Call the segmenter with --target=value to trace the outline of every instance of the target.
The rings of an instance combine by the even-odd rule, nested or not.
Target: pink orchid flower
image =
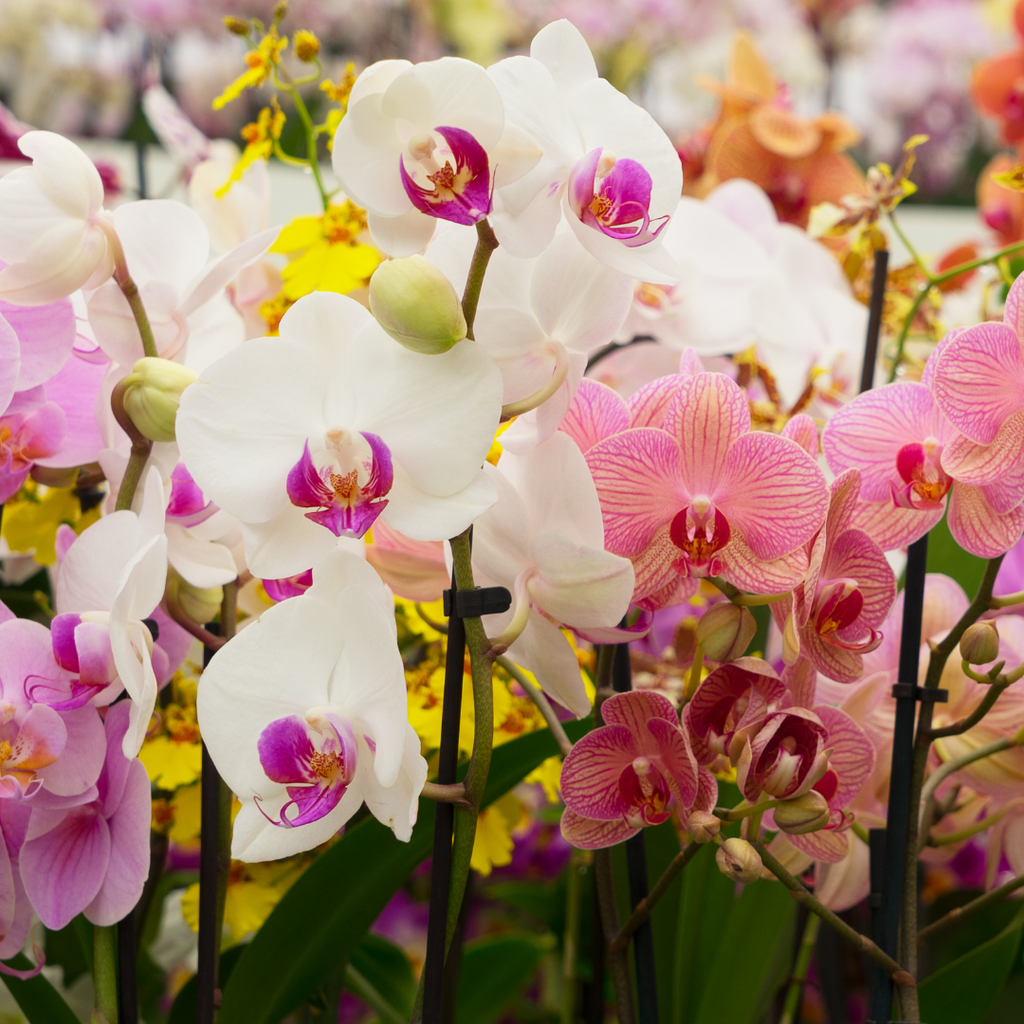
[[[835,474],[851,468],[860,470],[863,507],[856,513],[852,525],[863,530],[886,551],[902,546],[922,536],[940,520],[949,494],[948,526],[956,542],[969,552],[988,559],[1003,553],[1019,538],[1024,527],[1024,471],[1007,458],[988,458],[981,472],[955,457],[965,445],[930,389],[937,364],[933,354],[921,382],[900,382],[861,394],[838,412],[825,427],[821,445],[829,466]],[[957,334],[936,351],[942,366],[947,348],[957,342]]]
[[[586,456],[599,492],[609,550],[632,559],[637,577],[634,601],[642,607],[660,608],[674,591],[679,578],[719,575],[742,589],[764,593],[781,592],[793,587],[807,571],[807,557],[803,547],[823,523],[828,501],[825,479],[815,462],[794,440],[752,430],[746,396],[733,380],[721,374],[702,373],[665,379],[655,393],[661,401],[650,419],[663,418],[661,426],[632,427],[595,444]]]
[[[855,682],[863,673],[862,654],[879,646],[882,636],[878,630],[896,596],[896,580],[880,548],[866,533],[852,527],[860,484],[860,473],[850,469],[834,480],[830,488],[830,506],[825,525],[810,546],[810,566],[806,577],[787,598],[771,606],[775,622],[783,631],[789,661],[802,652],[824,675],[841,682]]]
[[[697,798],[702,781],[671,702],[660,694],[647,691],[633,691],[612,696],[601,707],[606,724],[583,737],[566,757],[562,767],[561,788],[566,807],[561,824],[562,835],[575,846],[588,850],[621,843],[644,827],[664,822],[671,816],[673,803],[678,811],[688,810]]]
[[[19,859],[29,821],[31,805],[13,800],[0,800],[0,960],[9,959],[21,951],[28,937],[33,917],[33,907],[27,896],[21,879]],[[2,973],[14,973],[9,968]]]
[[[744,796],[753,803],[764,795],[778,799],[790,799],[808,792],[828,770],[828,753],[825,745],[827,730],[817,715],[805,708],[791,707],[771,713],[757,734],[746,742],[737,764],[737,783]]]
[[[450,584],[450,574],[446,566],[443,542],[436,541],[418,541],[409,537],[378,519],[372,529],[372,543],[366,546],[366,558],[396,595],[413,601],[428,602],[441,599],[443,592]]]
[[[20,489],[36,460],[54,455],[59,449],[66,433],[66,419],[63,411],[55,403],[46,401],[44,389],[39,387],[26,392],[18,392],[8,407],[0,416],[0,501],[6,501]]]
[[[108,927],[124,917],[139,900],[149,869],[149,837],[151,813],[150,783],[141,761],[126,758],[121,748],[129,725],[129,703],[123,702],[111,707],[106,716],[106,758],[96,786],[77,797],[58,798],[40,794],[33,806],[20,861],[22,882],[34,908],[48,928],[60,929],[81,912],[94,924]]]

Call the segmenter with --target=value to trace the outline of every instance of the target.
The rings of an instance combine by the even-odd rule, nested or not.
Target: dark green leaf
[[[63,985],[68,988],[82,975],[91,972],[92,966],[91,932],[93,926],[85,922],[84,916],[80,915],[59,931],[45,930],[45,951],[47,964],[63,967]],[[87,941],[83,942],[82,925],[87,929]]]
[[[467,944],[463,953],[457,996],[457,1024],[491,1024],[501,1018],[504,1012],[535,975],[543,953],[543,946],[535,937],[523,935],[502,935],[483,939]]]
[[[420,802],[419,819],[409,843],[397,842],[390,830],[371,817],[348,830],[342,840],[326,851],[290,888],[248,947],[224,992],[219,1024],[275,1024],[300,1004],[348,960],[356,946],[399,887],[431,851],[435,806],[431,800]],[[495,749],[483,803],[487,805],[505,794],[543,761],[559,751],[548,729],[544,729],[518,738]],[[569,736],[576,739],[589,729],[590,721],[566,723]]]
[[[675,951],[680,922],[679,908],[684,875],[680,875],[673,882],[654,909],[651,916],[659,1015],[665,1021],[673,1021]],[[680,852],[680,844],[674,823],[669,821],[645,831],[649,883],[653,885]],[[683,872],[692,866],[692,861]]]
[[[557,935],[564,930],[565,914],[566,887],[562,879],[557,882],[549,884],[540,884],[530,881],[513,881],[489,884],[482,889],[482,894],[488,898],[502,901],[511,907],[528,915]]]
[[[25,981],[2,974],[2,980],[24,1014],[30,1024],[79,1024],[77,1017],[50,982],[40,974]],[[8,966],[18,970],[28,970],[34,966],[23,953],[3,962]]]
[[[947,928],[936,933],[928,944],[926,961],[930,973],[934,973],[980,946],[1004,930],[1012,921],[1021,906],[1015,899],[1004,899],[963,917],[954,927]],[[929,922],[936,921],[950,911],[969,902],[982,894],[980,890],[957,890],[939,897],[929,909]]]
[[[922,1019],[931,1024],[981,1024],[1012,969],[1019,953],[1024,922],[1023,909],[1009,926],[993,938],[928,977],[919,987],[919,996]]]
[[[762,880],[744,887],[739,898],[735,899],[705,983],[696,1020],[697,1024],[756,1024],[760,1022],[774,993],[790,971],[793,955],[793,932],[797,907],[786,889],[778,882]]]
[[[401,948],[381,936],[369,932],[352,953],[350,963],[366,981],[372,985],[403,1018],[408,1019],[412,1010],[416,989],[416,982],[407,956]]]
[[[197,1018],[197,979],[194,975],[179,991],[167,1019],[167,1024],[194,1024]],[[220,984],[223,989],[247,947],[247,943],[230,947],[222,954],[220,964]]]

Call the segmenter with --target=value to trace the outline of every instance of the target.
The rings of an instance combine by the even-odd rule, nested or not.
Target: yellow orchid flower
[[[12,552],[31,554],[42,565],[53,565],[56,561],[55,541],[58,528],[63,524],[70,525],[78,534],[101,517],[98,505],[83,514],[79,498],[73,488],[49,488],[29,480],[16,497],[6,503],[0,532]]]
[[[523,818],[523,806],[514,794],[509,793],[482,811],[479,815],[471,858],[471,867],[482,875],[489,875],[494,868],[511,863],[514,844],[512,832]]]
[[[278,35],[276,23],[254,49],[245,54],[245,60],[248,66],[247,70],[226,87],[224,91],[213,100],[213,109],[219,110],[242,94],[246,89],[260,86],[268,79],[273,68],[278,64],[281,54],[287,45],[289,39]]]
[[[240,181],[250,166],[260,159],[267,160],[273,152],[275,143],[279,139],[285,123],[285,115],[278,104],[276,97],[272,97],[272,107],[266,107],[261,110],[256,121],[246,125],[240,132],[246,142],[246,146],[226,182],[214,192],[215,198],[223,198],[230,190],[234,183]]]

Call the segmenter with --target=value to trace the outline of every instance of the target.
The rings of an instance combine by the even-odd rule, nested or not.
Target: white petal
[[[376,245],[387,254],[395,258],[400,258],[421,252],[430,242],[438,223],[437,219],[429,216],[414,208],[408,210],[397,216],[385,216],[369,210],[367,219],[369,231]]]
[[[33,161],[32,173],[47,196],[70,216],[85,218],[101,209],[103,198],[103,184],[95,165],[77,145],[55,132],[33,131],[25,134],[17,141],[22,152]]]
[[[562,19],[549,24],[539,31],[531,43],[531,56],[546,66],[561,89],[569,92],[597,77],[597,68],[589,47],[579,30],[568,20]]]
[[[268,521],[257,523],[240,523],[243,540],[246,564],[254,575],[267,579],[278,579],[304,572],[334,548],[336,539],[330,530],[306,518],[304,509],[296,507],[286,500],[280,512]]]
[[[497,492],[497,501],[481,515],[474,525],[473,540],[473,564],[495,583],[511,589],[516,577],[529,564],[528,557],[530,535],[527,509],[523,499],[500,469],[488,464],[484,470]]]
[[[122,570],[138,549],[141,532],[138,517],[132,512],[125,510],[112,513],[95,522],[74,541],[61,563],[58,571],[55,603],[58,614],[93,611],[110,611],[117,593],[119,580]]]
[[[175,524],[167,524],[165,529],[168,539],[167,561],[187,582],[196,587],[209,588],[226,584],[237,578],[237,571],[233,557],[229,548],[215,541],[204,541],[196,537],[188,530]]]
[[[184,297],[180,308],[183,315],[188,316],[216,296],[246,267],[262,258],[276,239],[280,229],[270,228],[246,240],[201,270],[194,283],[187,283],[183,291]]]
[[[171,200],[144,200],[121,205],[113,214],[115,229],[122,244],[132,277],[140,288],[150,280],[162,281],[173,286],[179,296],[185,288],[207,261],[209,254],[209,235],[198,213],[180,202]]]
[[[542,149],[529,133],[512,123],[506,121],[501,139],[489,154],[489,161],[493,174],[494,188],[502,188],[520,179],[538,164],[543,155]]]
[[[386,788],[381,786],[372,772],[368,772],[362,780],[363,797],[368,808],[380,822],[391,828],[400,841],[408,842],[417,818],[419,797],[427,775],[427,765],[420,753],[420,741],[412,727],[406,724],[405,731],[403,757],[399,774],[394,784]]]
[[[471,525],[477,517],[493,504],[496,497],[493,483],[481,471],[460,491],[440,498],[418,489],[405,473],[401,466],[396,464],[394,468],[394,483],[387,505],[380,517],[389,525],[415,540],[434,541],[455,537]]]
[[[509,649],[508,657],[533,673],[542,689],[579,718],[584,717],[591,712],[591,705],[584,686],[578,660],[569,642],[559,629],[536,611],[531,611],[526,629]]]

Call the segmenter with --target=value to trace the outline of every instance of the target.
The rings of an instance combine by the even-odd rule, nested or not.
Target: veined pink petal
[[[823,576],[829,578],[851,577],[856,579],[864,603],[857,621],[871,628],[876,628],[882,624],[892,605],[896,594],[896,580],[891,568],[877,544],[862,531],[851,529],[840,534],[832,544],[823,568]]]
[[[785,425],[780,435],[793,440],[810,455],[816,459],[818,452],[818,436],[816,424],[810,416],[800,413],[790,418]]]
[[[754,593],[767,594],[782,593],[793,589],[805,576],[808,570],[808,557],[805,549],[800,547],[781,557],[770,560],[758,559],[741,536],[734,534],[729,544],[720,554],[723,563],[722,576],[742,590]]]
[[[693,756],[687,744],[685,735],[679,726],[675,721],[669,722],[661,718],[652,718],[646,722],[646,728],[658,747],[658,760],[665,770],[665,778],[676,800],[680,810],[690,807],[696,798],[698,790],[697,767]]]
[[[670,520],[688,500],[680,475],[680,451],[675,439],[664,431],[650,428],[629,429],[607,438],[585,454],[598,492],[604,524],[606,548],[616,554],[631,557],[643,551],[658,529]]]
[[[25,770],[34,771],[56,762],[65,748],[67,738],[67,731],[61,716],[54,710],[44,704],[38,704],[31,707],[21,725],[8,758],[3,766],[4,770]]]
[[[827,747],[831,752],[829,756],[830,767],[837,777],[838,784],[835,792],[829,799],[830,806],[844,810],[853,802],[874,767],[875,757],[874,747],[867,735],[851,716],[840,709],[825,705],[818,705],[813,709],[828,731]]]
[[[1024,500],[1024,460],[1021,460],[1009,474],[993,482],[979,487],[990,507],[998,514],[1004,514],[1011,511]]]
[[[750,429],[750,415],[745,395],[734,381],[722,374],[706,373],[681,381],[666,412],[664,429],[678,441],[681,453],[682,477],[690,494],[712,494],[731,446]]]
[[[1004,421],[1024,406],[1024,351],[1016,334],[1007,325],[989,322],[963,331],[949,341],[941,353],[936,365],[933,387],[937,401],[947,417],[960,431],[979,444],[991,444]]]
[[[995,481],[1018,468],[1024,454],[1024,412],[1019,412],[1007,418],[991,444],[979,445],[964,434],[955,434],[943,448],[941,462],[943,470],[958,481],[972,485],[983,485]]]
[[[801,707],[813,707],[815,694],[817,686],[817,672],[815,666],[808,660],[804,658],[798,658],[796,662],[783,671],[782,680],[787,689],[790,701],[793,705]]]
[[[665,586],[651,591],[641,598],[634,592],[634,603],[645,612],[652,612],[669,606],[676,605],[688,600],[696,594],[700,586],[699,578],[673,576]],[[635,572],[637,562],[641,559],[633,561]]]
[[[646,724],[649,719],[658,718],[665,720],[674,726],[678,726],[678,716],[671,702],[665,696],[653,691],[636,690],[625,693],[618,693],[608,698],[602,706],[601,713],[606,723],[621,725],[630,729],[638,744],[646,741]]]
[[[671,375],[651,381],[632,394],[627,400],[630,416],[630,427],[651,427],[664,428],[666,413],[678,386],[684,378],[679,375]]]
[[[626,404],[618,394],[609,387],[591,379],[584,377],[560,425],[559,429],[569,434],[583,453],[605,438],[629,428],[629,412]]]
[[[573,846],[579,849],[600,849],[616,845],[637,834],[641,829],[629,826],[623,818],[612,821],[600,821],[584,817],[566,806],[563,812],[560,826],[563,837]]]
[[[826,534],[836,538],[850,526],[858,504],[861,482],[859,470],[851,469],[838,474],[829,486],[830,498],[829,510],[826,520]]]
[[[891,496],[882,500],[869,502],[863,501],[856,508],[852,522],[853,527],[864,532],[884,551],[891,551],[905,546],[921,537],[942,519],[945,508],[931,509],[918,509],[894,507]]]
[[[947,519],[950,532],[959,545],[971,553],[984,558],[994,558],[1010,549],[1020,539],[1024,526],[1024,507],[1018,506],[1009,512],[1001,515],[995,512],[986,500],[981,489],[957,483],[952,490]]]
[[[850,838],[846,833],[833,831],[821,830],[803,835],[786,835],[787,840],[798,850],[816,861],[831,864],[837,864],[847,855]]]
[[[730,448],[724,469],[712,496],[734,530],[739,531],[757,557],[768,560],[787,554],[806,542],[822,524],[828,508],[828,491],[820,467],[794,442],[762,431],[741,436]]]
[[[896,468],[897,455],[903,446],[934,437],[942,443],[951,432],[948,426],[944,427],[931,392],[926,386],[913,382],[900,382],[863,393],[837,412],[825,427],[822,437],[822,449],[829,467],[836,474],[853,467],[861,471],[861,498],[866,501],[890,500],[889,483],[901,481]]]
[[[1024,281],[1019,286],[1016,279],[1008,292],[1004,308],[1003,321],[1019,338],[1024,338]]]
[[[561,770],[562,795],[566,805],[582,815],[599,820],[610,821],[621,819],[630,808],[622,799],[619,789],[619,778],[625,768],[629,767],[640,752],[630,728],[622,725],[608,725],[595,730],[581,738],[566,757]]]
[[[846,683],[856,682],[863,675],[863,660],[861,655],[855,651],[830,643],[817,632],[810,621],[800,632],[801,646],[800,654],[810,660],[821,674],[837,682]]]
[[[633,602],[651,612],[670,602],[681,582],[685,582],[687,578],[680,576],[677,566],[679,551],[670,539],[670,527],[667,522],[654,535],[646,547],[631,559],[634,567],[634,585]],[[699,586],[699,581],[694,578],[693,583],[695,587]]]

